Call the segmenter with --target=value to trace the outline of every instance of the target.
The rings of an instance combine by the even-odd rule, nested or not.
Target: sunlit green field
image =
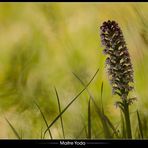
[[[67,105],[84,87],[75,75],[77,75],[86,85],[99,67],[99,71],[89,86],[68,108],[62,115],[64,133],[66,138],[87,138],[88,131],[88,104],[90,96],[87,91],[91,93],[98,107],[101,107],[101,86],[103,83],[103,92],[102,99],[104,111],[107,116],[116,128],[120,127],[121,116],[119,108],[114,107],[115,102],[119,100],[118,96],[113,96],[106,72],[105,65],[105,57],[102,53],[103,48],[101,44],[100,33],[100,27],[104,21],[111,20],[117,21],[123,32],[131,57],[134,69],[135,90],[130,95],[137,98],[136,102],[130,106],[130,111],[132,126],[133,138],[139,138],[137,116],[136,111],[138,110],[141,118],[144,137],[148,138],[148,57],[148,3],[101,3],[0,3],[0,138],[18,138],[9,123],[13,126],[21,138],[27,138],[41,139],[47,127],[40,111],[41,109],[49,125],[59,114],[59,107],[55,90],[56,87],[60,102],[61,110],[65,108]],[[99,117],[92,102],[90,102],[91,112],[91,139],[100,139],[105,138],[101,122]],[[63,138],[61,123],[60,117],[50,128],[53,139]],[[49,139],[51,138],[48,131],[44,138]],[[36,105],[36,102],[39,106],[39,109]]]

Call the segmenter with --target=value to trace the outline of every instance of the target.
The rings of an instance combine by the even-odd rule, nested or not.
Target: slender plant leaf
[[[71,100],[73,101],[70,101],[70,102],[61,112],[51,123],[46,130],[45,129],[44,135],[44,137],[47,132],[49,128],[50,130],[50,128],[60,117],[71,105],[80,95],[84,92],[91,83],[99,71],[99,68],[98,68],[94,75],[84,88]]]
[[[112,138],[112,134],[109,127],[105,116],[101,111],[101,110],[96,104],[94,101],[93,99],[93,102],[97,113],[101,121],[103,128],[104,133],[105,135],[104,134],[105,138],[108,138],[106,139],[111,138]]]
[[[110,120],[106,115],[104,115],[106,119],[106,121],[109,126],[112,130],[113,131],[113,135],[114,135],[119,138],[117,127],[118,127],[117,125],[116,129]]]
[[[144,137],[148,137],[148,131],[147,133],[148,129],[148,123],[147,125],[148,121],[148,120],[147,116],[144,116],[142,120],[143,122],[143,126],[142,124]]]
[[[118,133],[116,130],[116,129],[111,122],[107,116],[103,113],[102,112],[100,108],[99,108],[95,102],[93,97],[89,91],[87,87],[87,91],[92,101],[93,102],[97,112],[100,118],[105,131],[106,131],[106,134],[105,134],[107,138],[113,137],[110,135],[112,135],[108,126],[110,126],[117,138],[118,136],[119,138]],[[81,84],[85,87],[85,83],[74,73],[73,73],[75,77],[79,80]],[[103,85],[102,83],[101,89],[102,95],[103,93]],[[103,104],[102,106],[102,111],[103,109]]]
[[[136,125],[134,134],[135,135],[135,139],[141,139],[141,134],[140,136],[139,127],[137,123],[137,127]],[[137,113],[136,112],[136,114],[137,114]]]
[[[103,94],[103,83],[102,81],[101,88],[101,105],[102,113],[104,113],[103,102],[103,98],[102,100]]]
[[[40,138],[43,139],[43,135],[42,128],[41,129],[41,133]]]
[[[13,126],[8,120],[6,117],[5,119],[11,128],[13,132],[18,139],[21,139],[21,137]]]
[[[91,109],[90,104],[90,100],[89,98],[88,107],[88,139],[91,139]]]
[[[127,138],[126,134],[127,136],[126,131],[126,130],[124,118],[122,111],[120,109],[120,115],[121,113],[120,117],[121,115],[121,135],[122,133],[121,137],[126,139]]]
[[[59,111],[59,114],[61,114],[61,108],[59,96],[56,88],[55,87],[55,91],[57,99]],[[62,129],[63,137],[65,140],[65,135],[63,122],[62,115],[60,117],[61,125]]]
[[[85,83],[78,77],[80,76],[76,76],[78,75],[73,72],[73,74],[80,82],[84,87],[86,87]],[[92,94],[89,92],[88,88],[86,88],[87,93],[89,94],[90,98],[93,98]]]
[[[35,102],[35,104],[39,110],[44,121],[46,126],[48,127],[48,123],[39,105]],[[52,134],[50,130],[51,129],[46,130],[48,131],[51,139],[53,139]]]
[[[137,116],[138,122],[139,132],[142,139],[143,139],[143,135],[142,124],[138,110],[137,111]]]

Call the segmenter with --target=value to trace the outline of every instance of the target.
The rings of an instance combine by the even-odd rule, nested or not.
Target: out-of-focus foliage
[[[61,104],[61,108],[64,108],[68,103],[83,87],[71,72],[76,73],[84,82],[88,82],[98,67],[101,67],[98,75],[89,88],[97,103],[100,104],[100,90],[102,81],[104,82],[103,103],[105,112],[112,120],[115,125],[120,121],[120,111],[114,107],[114,103],[119,99],[111,96],[111,90],[104,67],[104,61],[105,57],[102,53],[102,49],[99,34],[99,26],[106,20],[116,20],[123,31],[131,57],[135,73],[135,90],[131,96],[137,96],[138,100],[131,108],[133,122],[136,117],[136,109],[140,110],[143,116],[143,121],[147,119],[148,113],[147,106],[148,108],[148,90],[148,77],[147,73],[148,69],[148,5],[145,3],[0,3],[0,128],[1,126],[0,138],[13,138],[14,136],[9,126],[4,118],[5,115],[18,131],[25,138],[40,138],[41,132],[46,127],[38,109],[34,103],[34,101],[38,102],[48,121],[50,123],[58,113],[58,106],[54,86],[58,91]],[[84,125],[87,123],[87,108],[89,97],[85,91],[73,105],[64,113],[63,118],[66,138],[73,138],[78,136],[81,129],[84,129],[79,137],[82,138],[86,137]],[[92,130],[92,138],[103,138],[102,130],[97,115],[92,113],[91,117],[93,120],[91,124]],[[62,138],[62,133],[59,120],[51,129],[54,138]],[[147,129],[146,121],[143,128]],[[72,121],[74,117],[75,122]]]

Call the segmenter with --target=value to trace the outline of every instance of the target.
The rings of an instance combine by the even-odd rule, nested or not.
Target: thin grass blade
[[[126,134],[127,136],[126,131],[126,130],[124,118],[122,111],[123,110],[120,110],[121,122],[121,135],[122,133],[121,137],[126,139],[127,138]]]
[[[137,111],[137,116],[138,122],[139,132],[142,139],[143,139],[143,132],[142,127],[143,129],[142,124],[138,110]]]
[[[103,98],[102,100],[103,94],[103,83],[102,81],[101,88],[101,105],[102,113],[104,113],[103,102]]]
[[[108,138],[106,139],[111,138],[112,138],[112,134],[108,125],[106,118],[103,113],[102,113],[100,108],[98,107],[94,101],[93,99],[93,102],[97,113],[101,121],[103,128],[105,138]]]
[[[8,120],[6,117],[5,119],[11,128],[13,132],[18,139],[21,139],[21,137],[13,126]]]
[[[70,102],[61,112],[51,123],[51,124],[47,126],[49,127],[45,130],[44,135],[44,137],[47,132],[49,128],[50,130],[50,128],[60,117],[71,105],[80,95],[84,92],[91,83],[96,76],[99,71],[99,67],[91,79],[83,89],[71,100],[73,101],[70,101]]]
[[[88,96],[89,95],[92,101],[93,102],[97,112],[98,113],[105,131],[106,131],[106,134],[105,134],[107,138],[113,137],[110,135],[112,135],[109,129],[110,126],[117,138],[118,136],[119,138],[118,133],[116,130],[116,129],[111,122],[107,116],[103,113],[104,111],[103,106],[103,102],[102,105],[102,112],[101,110],[97,105],[95,102],[93,97],[89,91],[87,87]],[[73,72],[74,75],[80,82],[84,87],[86,86],[84,82],[74,73]],[[103,83],[102,81],[101,90],[101,98],[103,94]]]
[[[46,126],[48,127],[48,123],[44,115],[44,114],[41,109],[39,105],[35,102],[35,104],[39,110],[44,121]],[[48,131],[51,139],[53,139],[52,134],[50,130],[51,129],[46,130]]]
[[[85,83],[80,79],[78,75],[73,72],[73,74],[79,81],[84,87],[86,87]],[[90,98],[93,98],[92,94],[89,92],[88,88],[86,88],[87,93],[89,94]]]
[[[42,127],[41,130],[40,138],[43,139],[43,136]]]
[[[61,108],[59,96],[56,88],[55,87],[55,91],[57,99],[58,104],[59,114],[61,114]],[[63,122],[62,115],[60,117],[61,125],[62,129],[63,137],[65,140],[65,135]]]

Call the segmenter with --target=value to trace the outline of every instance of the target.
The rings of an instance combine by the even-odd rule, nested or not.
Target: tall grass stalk
[[[126,136],[126,131],[125,122],[122,110],[120,110],[121,124],[121,138],[125,138]]]
[[[137,111],[138,124],[140,135],[140,136],[143,140],[144,135],[143,134],[143,129],[142,124],[138,110]]]
[[[19,135],[17,131],[14,127],[9,121],[6,117],[5,119],[9,125],[15,135],[18,139],[22,139],[20,135]]]
[[[61,108],[59,96],[56,88],[54,88],[55,90],[56,95],[58,104],[59,114],[61,114]],[[63,119],[61,115],[60,118],[61,124],[63,136],[64,140],[65,138],[65,134],[64,130]]]
[[[104,112],[103,103],[101,106],[101,110],[99,107],[96,103],[93,96],[92,95],[89,91],[88,88],[86,90],[95,107],[96,111],[98,115],[101,120],[101,121],[103,128],[104,133],[106,138],[111,138],[113,134],[110,132],[111,129],[116,136],[117,137],[119,138],[118,133],[116,129],[113,125],[109,119],[105,114]],[[80,82],[84,87],[86,86],[82,79],[74,73],[73,73],[74,75]],[[101,96],[102,98],[103,90],[103,82],[101,85]]]
[[[62,110],[60,114],[58,114],[55,118],[48,126],[48,127],[44,132],[44,138],[47,132],[51,127],[51,126],[55,125],[54,124],[65,112],[72,104],[87,88],[91,83],[94,79],[99,71],[99,67],[91,79],[83,89],[70,101],[66,107]]]
[[[34,102],[37,107],[39,110],[43,119],[46,126],[47,127],[48,127],[48,123],[45,116],[40,107],[36,102]],[[52,134],[49,128],[48,131],[51,139],[53,139]],[[45,138],[44,136],[43,138]]]
[[[102,81],[101,88],[101,105],[102,113],[104,113],[103,102],[102,97],[103,99],[103,83]]]

